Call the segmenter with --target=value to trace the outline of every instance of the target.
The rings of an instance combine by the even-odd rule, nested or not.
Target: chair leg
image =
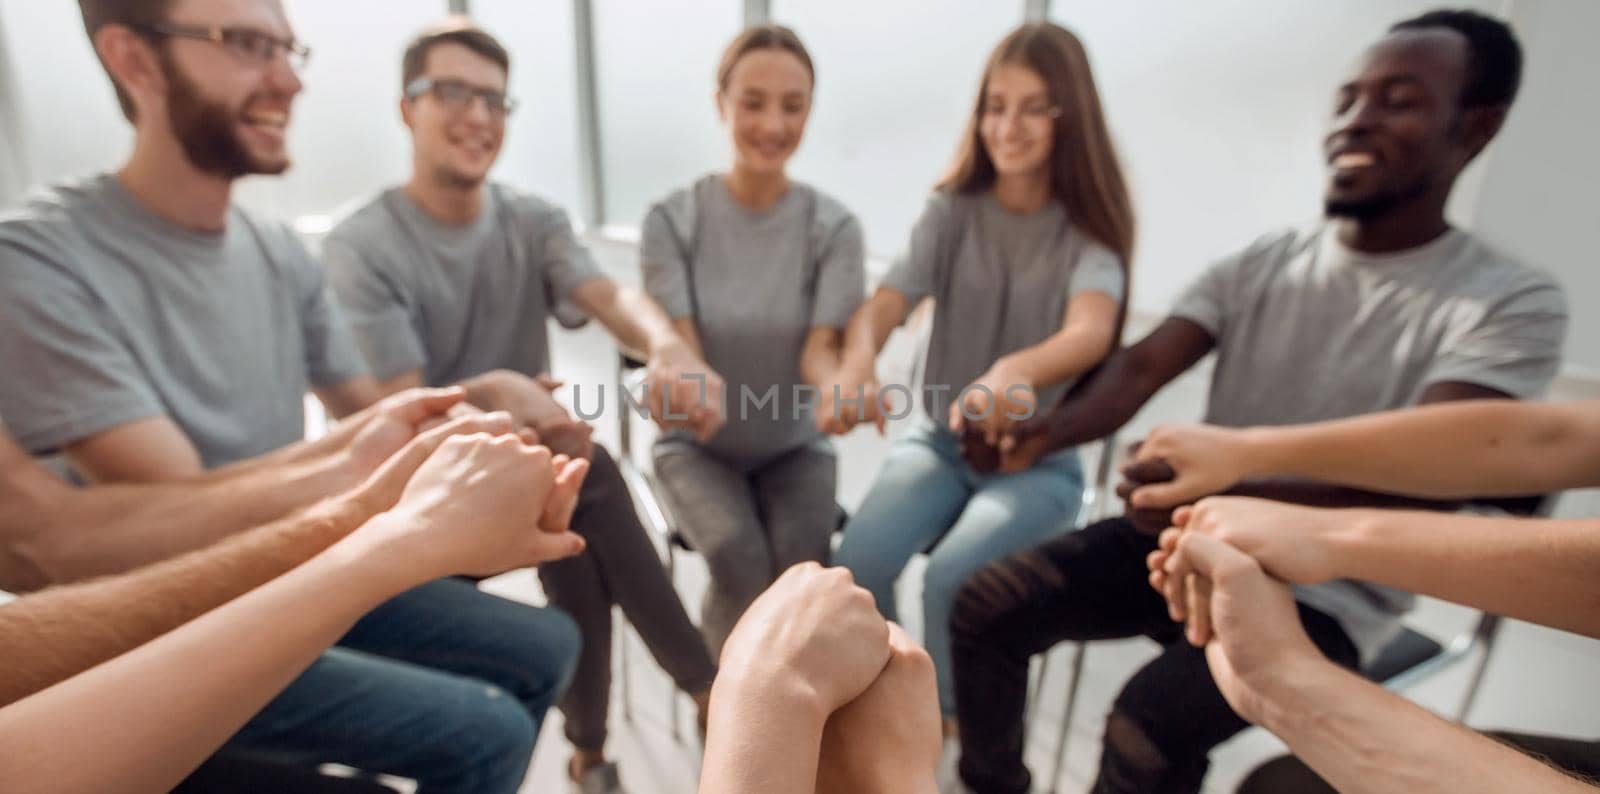
[[[632,676],[631,661],[628,649],[628,638],[626,628],[626,617],[614,621],[616,626],[614,646],[619,656],[621,672],[621,690],[624,721],[632,726],[634,721],[632,704],[631,680]]]
[[[1072,722],[1088,645],[1084,642],[1079,642],[1070,664],[1070,671],[1063,717],[1059,734],[1054,767],[1051,777],[1051,783],[1049,791],[1053,794],[1058,791],[1066,763],[1068,743],[1072,728]]]
[[[1043,691],[1051,652],[1047,650],[1043,653],[1037,655],[1030,660],[1031,672],[1031,681],[1025,701],[1024,726],[1030,725],[1035,708]]]

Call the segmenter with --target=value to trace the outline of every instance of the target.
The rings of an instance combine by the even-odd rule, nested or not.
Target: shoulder
[[[547,230],[553,226],[571,226],[568,212],[560,205],[539,195],[520,190],[504,183],[495,182],[488,185],[492,201],[505,210],[514,222],[535,233]]]
[[[1463,231],[1459,233],[1463,238],[1456,256],[1458,264],[1466,270],[1458,283],[1464,289],[1488,296],[1498,296],[1508,300],[1537,300],[1545,302],[1552,308],[1566,309],[1566,298],[1564,290],[1558,279],[1546,270],[1533,265],[1474,234]]]
[[[11,261],[20,256],[53,264],[61,268],[70,269],[78,266],[79,258],[68,253],[84,242],[83,231],[96,225],[94,218],[104,188],[100,181],[110,177],[101,176],[69,180],[35,189],[18,206],[0,213],[0,249],[7,250],[14,256],[2,256],[0,260]]]
[[[388,202],[394,201],[394,194],[400,188],[391,188],[354,199],[339,207],[333,214],[332,226],[325,241],[337,244],[360,246],[393,233],[397,222]]]
[[[798,187],[808,193],[813,204],[813,212],[812,217],[813,233],[818,234],[824,239],[830,239],[841,233],[855,233],[859,235],[861,227],[859,219],[844,203],[833,196],[807,183],[797,183]]]

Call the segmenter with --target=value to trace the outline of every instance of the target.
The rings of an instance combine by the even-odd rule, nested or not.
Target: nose
[[[1380,103],[1370,94],[1363,92],[1355,97],[1349,106],[1335,118],[1334,133],[1349,133],[1370,131],[1377,125],[1379,118]]]
[[[286,55],[281,55],[272,61],[267,73],[267,78],[269,85],[274,92],[291,97],[297,94],[303,89],[304,85],[298,74],[291,65]]]

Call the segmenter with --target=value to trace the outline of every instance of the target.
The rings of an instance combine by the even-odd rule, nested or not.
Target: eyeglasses
[[[408,100],[414,100],[426,93],[431,93],[452,113],[465,113],[477,98],[482,98],[490,115],[497,119],[502,119],[511,114],[517,106],[516,100],[497,90],[476,87],[457,80],[437,80],[423,76],[414,80],[406,86],[404,94]]]
[[[305,68],[311,55],[311,49],[291,38],[281,38],[261,30],[241,27],[195,26],[163,22],[139,28],[147,34],[209,41],[219,45],[241,60],[254,66],[268,66],[281,54],[285,55],[291,69],[298,72]]]

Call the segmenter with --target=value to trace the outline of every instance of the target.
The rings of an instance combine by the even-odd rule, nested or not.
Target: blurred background
[[[398,117],[400,51],[411,34],[450,11],[468,12],[512,52],[511,93],[520,100],[495,177],[564,205],[583,226],[608,269],[630,279],[630,238],[650,201],[729,160],[727,140],[713,106],[715,64],[725,43],[746,23],[771,20],[794,27],[814,54],[818,80],[813,117],[791,173],[843,199],[864,221],[869,249],[879,270],[901,250],[926,194],[954,153],[988,50],[1010,29],[1027,19],[1047,18],[1075,30],[1087,45],[1120,153],[1132,180],[1140,224],[1133,294],[1137,320],[1157,317],[1209,262],[1275,227],[1308,220],[1320,212],[1322,134],[1343,69],[1389,25],[1440,4],[1416,0],[1005,0],[283,0],[298,36],[315,50],[289,133],[295,165],[285,177],[247,180],[236,194],[241,203],[291,221],[313,236],[340,206],[405,178],[409,169],[409,142]],[[1574,314],[1558,397],[1600,395],[1600,204],[1599,49],[1600,3],[1593,0],[1452,0],[1512,21],[1527,57],[1522,92],[1504,130],[1455,192],[1451,218],[1558,277],[1567,289]],[[132,140],[70,0],[0,0],[0,208],[16,203],[32,184],[117,166]],[[1600,700],[1594,641],[1513,623],[1501,634],[1472,724],[1594,736]],[[1106,702],[1145,650],[1133,644],[1091,661],[1077,718],[1086,734],[1097,733]],[[1204,384],[1192,379],[1141,415],[1141,424],[1198,416]],[[1220,766],[1242,768],[1271,749],[1259,731],[1232,745]],[[1417,690],[1419,699],[1443,709],[1460,697],[1462,680],[1445,675]],[[1416,620],[1444,636],[1468,618],[1443,605],[1428,604]],[[1600,515],[1600,498],[1581,492],[1562,501],[1563,515]],[[874,467],[876,446],[845,466],[862,473],[842,490],[861,490]],[[1097,745],[1092,735],[1074,744],[1074,768],[1092,772]],[[592,329],[557,342],[557,371],[588,340]]]

